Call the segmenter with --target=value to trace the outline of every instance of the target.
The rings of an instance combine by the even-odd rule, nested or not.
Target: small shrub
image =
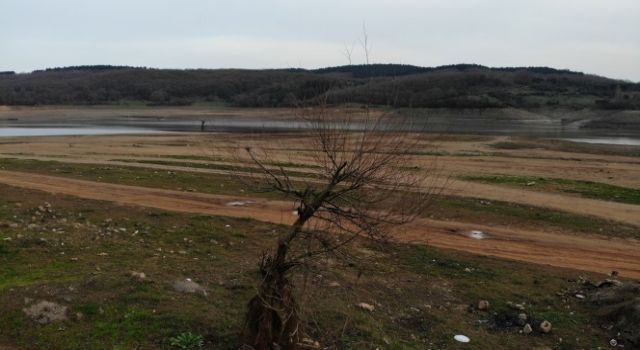
[[[190,332],[185,332],[169,339],[171,345],[179,349],[184,350],[189,350],[202,348],[204,345],[204,339],[201,335],[197,335]]]

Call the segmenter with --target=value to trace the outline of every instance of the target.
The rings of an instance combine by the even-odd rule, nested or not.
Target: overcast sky
[[[307,0],[32,0],[0,0],[0,70],[29,71],[48,67],[95,64],[129,65],[168,68],[268,68],[297,67],[310,68],[347,64],[343,48],[354,46],[353,63],[363,63],[364,53],[358,41],[362,36],[362,23],[366,23],[371,49],[371,63],[401,63],[430,66],[460,63],[474,63],[492,66],[546,66],[564,68],[616,78],[640,81],[640,0]]]

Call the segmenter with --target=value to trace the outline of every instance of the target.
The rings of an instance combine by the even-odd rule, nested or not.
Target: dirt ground
[[[640,205],[586,198],[569,193],[548,193],[525,189],[463,181],[457,178],[463,175],[496,174],[545,177],[591,181],[636,189],[640,188],[640,158],[623,154],[588,153],[569,150],[552,150],[542,147],[528,147],[520,149],[499,149],[493,146],[501,142],[521,142],[510,137],[435,135],[413,135],[420,143],[413,162],[418,171],[431,171],[429,184],[442,188],[445,194],[522,204],[605,219],[640,227]],[[202,167],[207,164],[227,165],[233,163],[233,154],[240,146],[249,145],[269,150],[274,160],[300,172],[313,172],[303,138],[292,134],[220,134],[186,134],[5,138],[0,141],[0,157],[11,158],[49,160],[70,163],[135,166],[157,170],[209,173],[227,173],[229,171]],[[640,278],[640,244],[637,240],[613,238],[603,235],[584,235],[564,234],[544,229],[532,230],[511,226],[488,225],[480,220],[467,221],[463,218],[455,221],[419,220],[393,233],[400,240],[561,267],[605,273],[616,270],[626,277]],[[226,205],[239,198],[225,196],[145,188],[84,181],[57,177],[1,171],[0,182],[10,185],[121,203],[179,211],[254,218],[272,223],[288,223],[293,219],[290,203],[251,197],[250,202],[240,206]],[[486,239],[473,239],[466,234],[472,230],[479,230],[489,233]]]
[[[555,233],[538,232],[501,227],[490,227],[469,223],[419,219],[392,232],[398,241],[430,245],[542,264],[605,273],[615,270],[620,272],[624,277],[640,278],[640,242],[591,236],[559,235]],[[290,224],[294,219],[292,204],[288,202],[264,199],[193,193],[110,184],[48,176],[0,171],[0,182],[10,185],[91,199],[105,200],[127,205],[137,205],[173,211],[211,214],[234,217],[249,217],[263,221],[280,224]],[[470,237],[471,230],[478,230],[488,233],[485,239],[477,239]]]

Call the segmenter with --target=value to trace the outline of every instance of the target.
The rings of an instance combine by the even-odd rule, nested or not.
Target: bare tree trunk
[[[255,349],[292,350],[297,350],[301,335],[301,324],[298,315],[298,309],[293,292],[294,288],[287,278],[287,271],[292,267],[287,264],[287,255],[289,251],[289,244],[301,231],[303,226],[312,214],[302,212],[293,226],[290,234],[278,241],[275,257],[264,256],[260,268],[263,278],[257,294],[248,304],[248,310],[243,331],[241,335],[241,340],[243,344],[251,346]]]

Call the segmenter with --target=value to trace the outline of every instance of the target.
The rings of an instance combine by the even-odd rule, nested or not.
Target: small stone
[[[190,278],[186,278],[188,279],[175,281],[172,283],[172,287],[176,292],[195,294],[200,294],[204,296],[208,295],[205,289],[201,286],[195,282],[193,282]]]
[[[549,321],[545,320],[541,322],[539,328],[540,332],[545,333],[549,333],[551,330],[552,329],[552,325]]]
[[[518,324],[522,326],[525,325],[526,321],[527,321],[528,317],[525,313],[521,313],[519,314],[518,315]]]
[[[533,332],[533,330],[530,324],[526,323],[522,330],[522,332],[526,335],[527,335]]]
[[[144,281],[146,279],[146,275],[144,272],[140,272],[132,271],[130,274],[132,278],[133,278],[140,282]]]
[[[484,311],[489,309],[490,305],[489,301],[485,300],[479,300],[477,305],[477,309],[480,310]]]
[[[329,283],[329,287],[336,288],[336,287],[340,287],[340,283],[339,283],[335,281]]]
[[[516,304],[511,302],[507,302],[507,304],[510,308],[521,311],[524,311],[525,309],[524,305],[520,304]]]
[[[375,310],[375,306],[367,303],[362,302],[356,305],[362,309],[367,311],[372,312]]]

